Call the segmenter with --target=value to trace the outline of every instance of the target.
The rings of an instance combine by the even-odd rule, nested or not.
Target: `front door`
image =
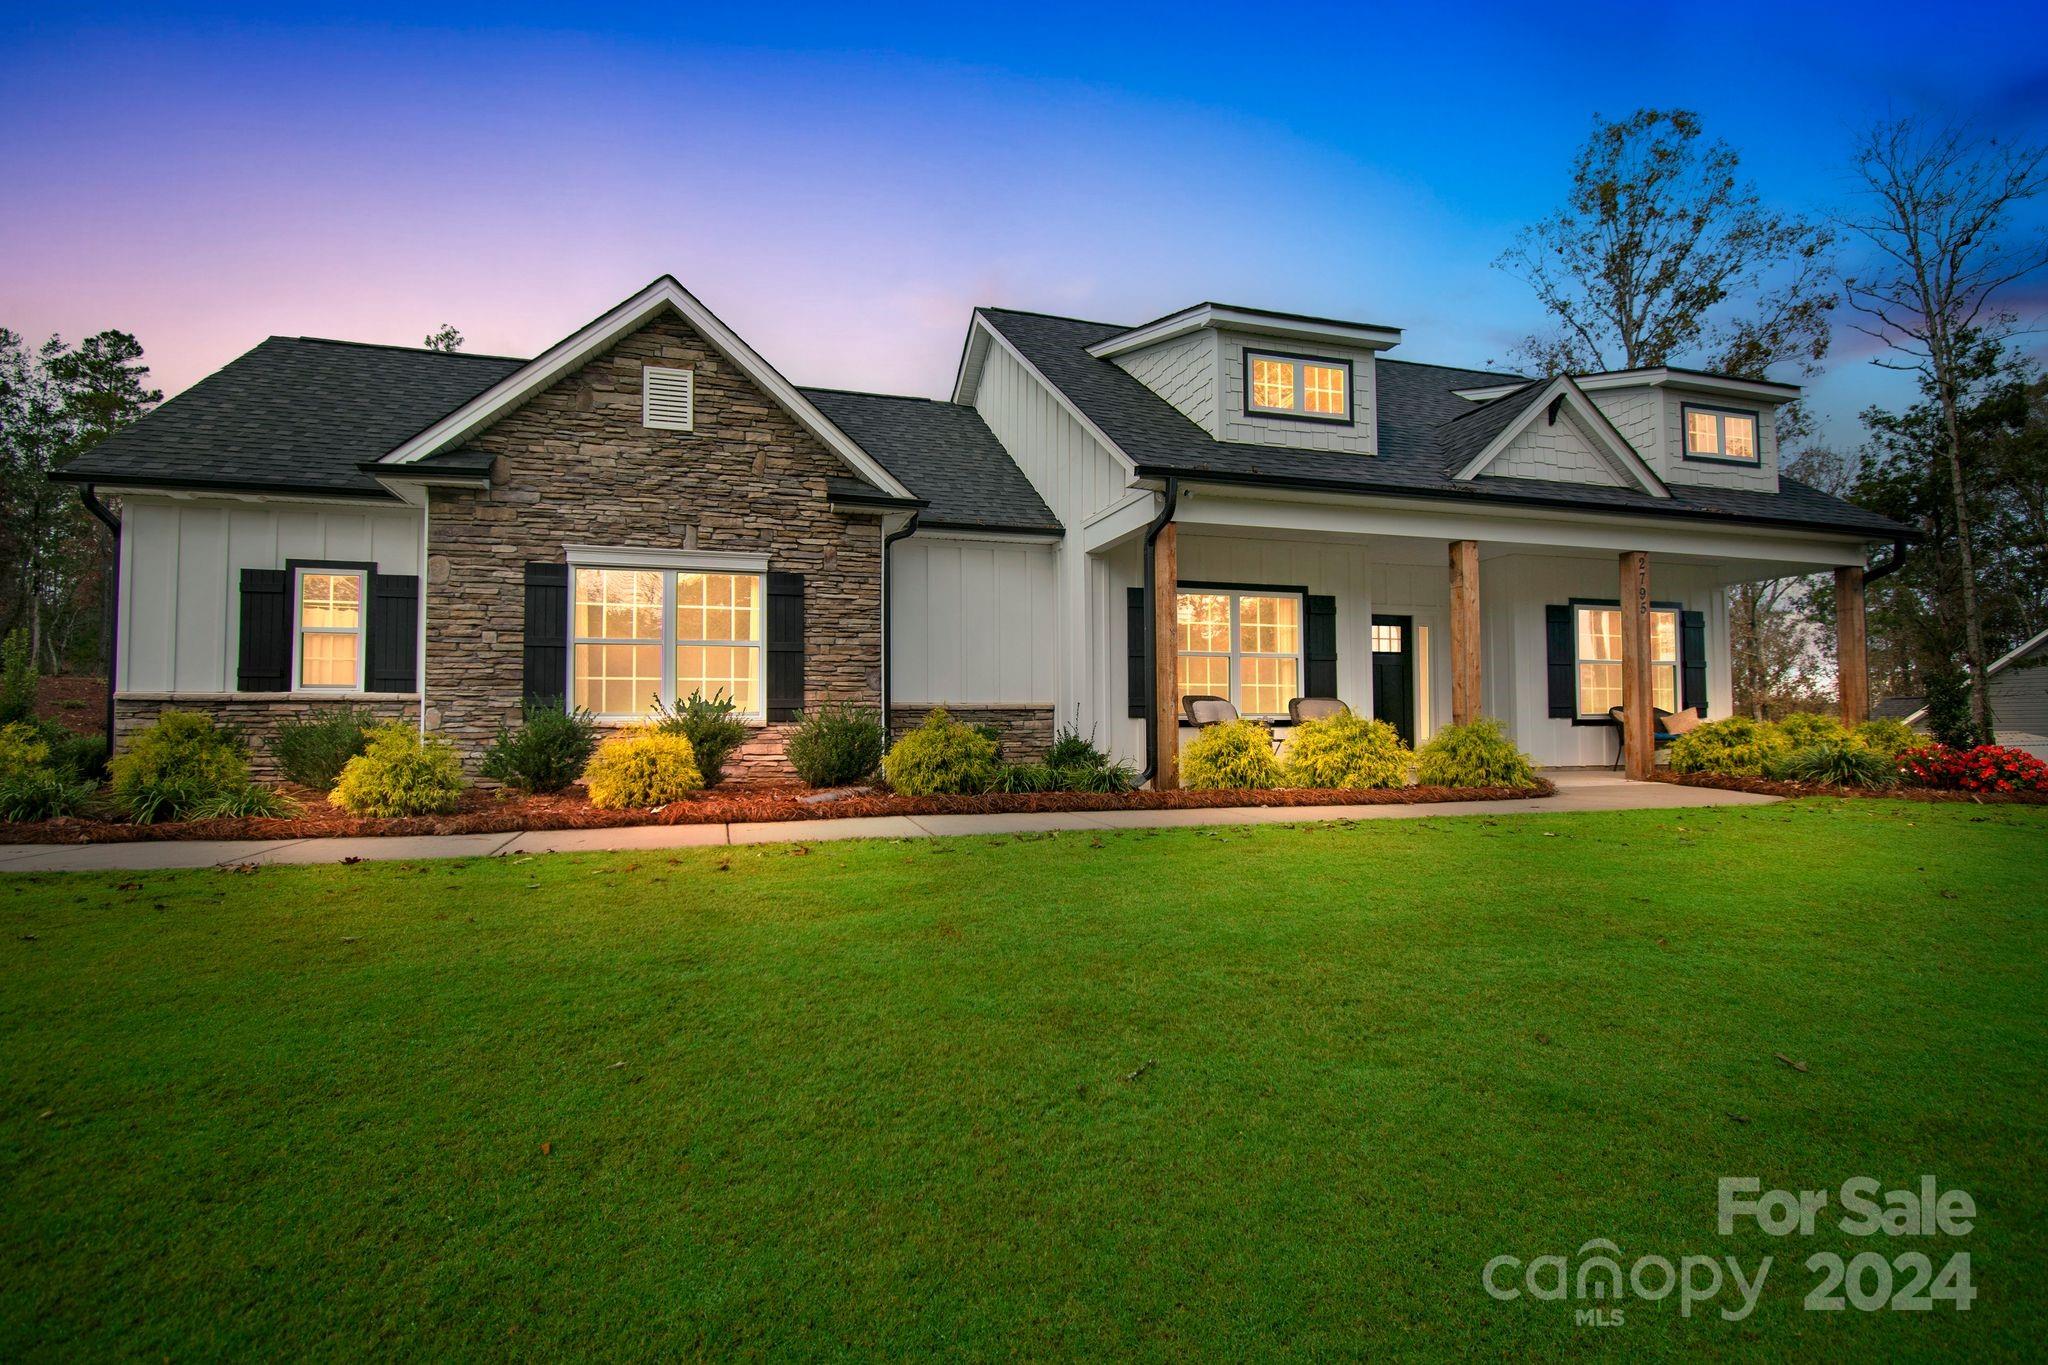
[[[1372,707],[1373,716],[1394,726],[1404,743],[1414,744],[1414,634],[1412,617],[1374,614],[1371,619]]]

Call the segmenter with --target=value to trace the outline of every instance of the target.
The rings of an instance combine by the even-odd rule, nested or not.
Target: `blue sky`
[[[1514,337],[1542,323],[1523,285],[1490,265],[1519,227],[1553,207],[1593,115],[1686,106],[1735,147],[1772,206],[1818,215],[1846,199],[1846,149],[1858,130],[1886,114],[1968,120],[2000,137],[2048,137],[2048,70],[2037,11],[2016,5],[1615,7],[1254,7],[1142,9],[745,7],[63,7],[0,16],[0,82],[12,96],[0,156],[9,201],[0,213],[0,324],[34,335],[118,326],[138,333],[171,392],[274,332],[412,343],[445,319],[478,350],[531,354],[658,273],[671,270],[798,381],[939,395],[949,382],[968,308],[979,302],[1135,322],[1204,297],[1383,322],[1407,329],[1398,356],[1470,364],[1502,358]],[[1846,332],[1813,395],[1828,438],[1853,445],[1858,408],[1901,392]]]

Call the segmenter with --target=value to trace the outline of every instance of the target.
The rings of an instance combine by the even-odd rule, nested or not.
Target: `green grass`
[[[2028,1355],[2048,1331],[2048,1098],[2048,811],[1859,801],[1702,810],[857,844],[228,872],[1,877],[0,1356],[212,1356],[915,1355],[1154,1357],[1473,1352],[1665,1355],[1692,1349],[1799,1357]],[[1980,1215],[1969,1237],[1876,1250],[1970,1251],[1979,1298],[1969,1313],[1806,1313],[1809,1253],[1874,1249],[1823,1222],[1813,1239],[1716,1235],[1716,1177],[1830,1189],[1859,1174],[1910,1185],[1924,1171],[1972,1192]],[[1631,1298],[1623,1328],[1574,1327],[1571,1303],[1494,1302],[1478,1282],[1490,1256],[1568,1254],[1603,1236],[1624,1254],[1775,1256],[1756,1315],[1742,1324]]]

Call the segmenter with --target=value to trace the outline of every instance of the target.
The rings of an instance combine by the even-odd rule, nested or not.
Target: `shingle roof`
[[[925,526],[1059,532],[1062,526],[972,407],[929,399],[807,388],[802,393],[892,475],[928,503],[920,522]]]
[[[515,359],[306,338],[271,337],[68,464],[61,475],[72,480],[387,496],[360,468],[525,364]]]
[[[980,313],[1147,474],[1465,501],[1557,506],[1621,513],[1733,520],[1862,533],[1887,538],[1910,533],[1896,522],[1782,476],[1777,494],[1674,484],[1668,499],[1631,489],[1490,476],[1460,482],[1448,474],[1440,429],[1473,411],[1457,391],[1525,381],[1525,377],[1390,359],[1377,359],[1378,452],[1375,456],[1219,441],[1113,362],[1088,356],[1085,348],[1129,329],[1118,325],[984,307]]]

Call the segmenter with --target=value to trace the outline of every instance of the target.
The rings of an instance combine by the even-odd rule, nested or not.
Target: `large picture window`
[[[1177,701],[1189,695],[1226,696],[1245,716],[1284,717],[1290,700],[1301,695],[1303,599],[1299,594],[1217,588],[1181,591],[1176,602]]]
[[[1246,351],[1246,410],[1253,415],[1278,415],[1337,422],[1351,421],[1350,394],[1352,370],[1351,362]]]
[[[1610,709],[1622,705],[1621,612],[1618,606],[1579,605],[1575,607],[1577,706],[1580,719],[1606,719]],[[1652,706],[1670,713],[1678,709],[1679,681],[1678,611],[1659,607],[1650,612]]]
[[[306,690],[361,691],[364,685],[365,573],[359,570],[302,568],[295,571],[294,598],[294,688]]]
[[[637,719],[647,714],[657,701],[671,705],[695,692],[732,699],[742,717],[763,717],[764,580],[760,574],[578,566],[574,571],[570,692],[573,704],[609,720]]]

